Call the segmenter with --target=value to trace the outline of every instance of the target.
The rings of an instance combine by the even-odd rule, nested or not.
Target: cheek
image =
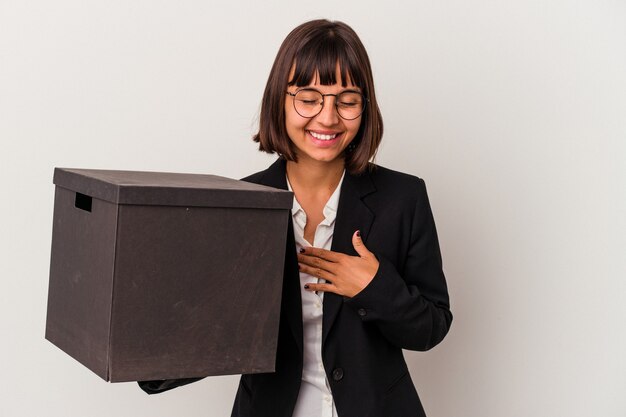
[[[293,108],[285,108],[285,121],[286,129],[289,135],[296,134],[304,129],[310,120],[303,118],[297,114]]]
[[[346,126],[348,131],[350,132],[350,136],[353,137],[357,134],[359,130],[361,125],[361,121],[360,120],[358,121],[349,121]]]

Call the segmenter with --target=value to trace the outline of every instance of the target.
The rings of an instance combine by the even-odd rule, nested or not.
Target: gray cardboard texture
[[[194,377],[229,374],[268,372],[274,371],[287,229],[293,195],[286,191],[208,175],[65,169],[56,168],[54,179],[56,185],[46,338],[104,379],[113,382]]]

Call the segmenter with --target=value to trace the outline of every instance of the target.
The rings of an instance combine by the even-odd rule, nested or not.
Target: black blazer
[[[401,349],[426,351],[440,342],[448,332],[452,319],[436,230],[423,179],[372,165],[372,170],[360,175],[346,173],[342,185],[331,250],[356,256],[351,240],[353,232],[359,229],[365,245],[379,260],[379,270],[369,285],[353,298],[347,298],[327,292],[323,300],[323,323],[322,358],[339,417],[424,417],[425,414],[407,369]],[[300,282],[292,223],[289,221],[276,365],[276,373],[242,375],[231,417],[291,417],[298,396],[303,366],[302,346],[303,340]],[[287,190],[285,160],[279,159],[267,169],[242,180]],[[196,380],[186,380],[140,383],[143,389],[152,394]]]
[[[357,256],[351,241],[353,232],[360,230],[366,247],[376,255],[380,264],[377,274],[368,286],[353,298],[349,299],[327,292],[323,300],[323,334],[322,357],[339,417],[416,417],[425,415],[404,361],[402,349],[427,350],[439,343],[448,332],[452,319],[435,226],[423,180],[376,166],[373,171],[357,176],[346,173],[342,186],[331,250]],[[276,373],[242,376],[232,413],[232,417],[291,417],[298,395],[302,369],[302,321],[299,273],[292,225],[289,221]],[[285,160],[279,159],[267,169],[243,180],[286,190]]]

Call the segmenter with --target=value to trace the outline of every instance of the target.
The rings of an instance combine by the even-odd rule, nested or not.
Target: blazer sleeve
[[[138,381],[139,387],[144,391],[149,394],[156,394],[171,390],[180,386],[186,385],[203,379],[204,378],[184,378],[182,379],[159,380],[143,381]]]
[[[373,252],[379,261],[379,269],[370,284],[354,297],[344,301],[355,310],[363,322],[374,322],[391,344],[404,349],[423,351],[430,349],[443,340],[450,327],[452,319],[446,282],[442,267],[442,260],[434,220],[423,180],[418,179],[417,190],[417,200],[411,225],[409,245],[405,264],[401,274],[394,264],[379,253]]]

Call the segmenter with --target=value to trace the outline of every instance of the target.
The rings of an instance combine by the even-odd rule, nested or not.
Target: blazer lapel
[[[301,299],[299,275],[298,265],[291,211],[289,217],[286,245],[285,264],[282,300],[283,314],[287,320],[299,348],[302,352],[303,344],[303,333]],[[282,159],[278,159],[267,169],[260,181],[260,184],[269,186],[280,189],[288,190],[286,179],[286,161]]]
[[[374,219],[374,214],[364,202],[363,198],[376,190],[368,171],[358,176],[346,173],[342,185],[333,235],[331,250],[354,256],[358,255],[352,246],[352,235],[356,230],[360,230],[363,241],[367,244],[367,238]],[[293,224],[290,217],[288,224],[288,229],[282,304],[285,316],[301,351],[303,342],[302,307],[298,266],[294,235]],[[325,293],[323,304],[322,344],[324,344],[336,317],[343,303],[343,297],[333,293]],[[276,188],[287,190],[286,173],[286,161],[278,158],[265,172],[259,183]]]
[[[367,244],[367,238],[375,215],[364,202],[363,198],[376,190],[368,171],[356,177],[346,172],[342,185],[335,224],[331,249],[333,251],[355,256],[357,255],[352,244],[352,235],[356,230],[360,230],[363,241]],[[343,297],[333,293],[325,293],[323,304],[323,321],[322,332],[323,336],[322,343],[324,344],[336,317],[343,303]]]

